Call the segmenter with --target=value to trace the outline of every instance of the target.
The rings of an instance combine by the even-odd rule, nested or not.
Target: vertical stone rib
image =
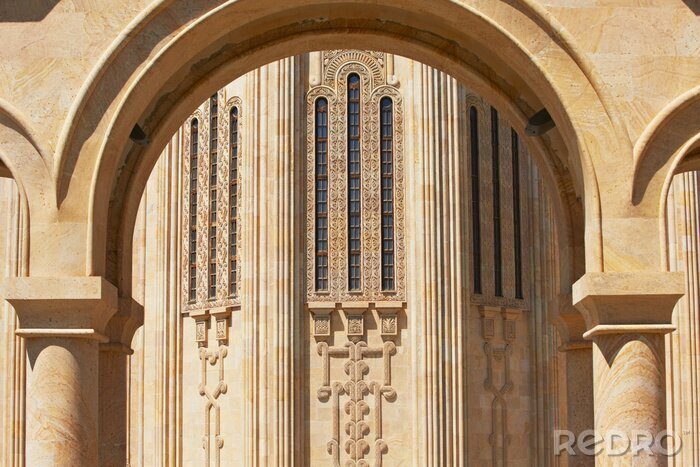
[[[14,335],[18,324],[14,310],[8,303],[4,303],[0,322],[4,323],[1,339],[4,345],[1,364],[4,370],[2,394],[2,441],[0,455],[3,465],[16,467],[24,465],[24,422],[26,358],[24,340]],[[15,182],[11,180],[2,180],[2,206],[4,210],[2,214],[5,220],[2,273],[2,277],[19,277],[24,275],[26,270],[23,257],[25,250],[22,225],[25,217]]]
[[[296,341],[298,337],[297,319],[300,303],[294,291],[300,289],[299,268],[294,265],[299,252],[295,234],[295,213],[299,204],[294,182],[298,178],[296,163],[301,155],[299,149],[301,142],[298,129],[301,119],[302,81],[299,76],[301,64],[299,58],[291,57],[270,64],[253,73],[247,96],[251,104],[250,141],[254,141],[247,152],[248,176],[242,179],[247,193],[243,201],[251,206],[246,212],[245,256],[247,271],[244,275],[243,310],[249,349],[245,378],[245,390],[249,405],[246,410],[246,430],[250,438],[245,447],[249,465],[293,465],[295,460],[295,444],[294,413],[296,404],[295,371],[299,354]]]
[[[420,347],[424,350],[416,355],[419,366],[417,384],[425,387],[425,403],[419,406],[416,423],[425,425],[419,430],[423,452],[419,452],[419,465],[465,465],[465,393],[463,367],[464,343],[463,323],[466,303],[464,295],[465,272],[462,257],[463,231],[460,208],[463,190],[462,183],[463,172],[459,155],[459,89],[455,80],[432,68],[415,63],[411,90],[420,98],[416,111],[416,126],[412,135],[415,140],[412,146],[421,149],[411,159],[417,161],[417,176],[414,182],[422,196],[413,200],[415,212],[424,213],[416,222],[417,233],[422,235],[424,250],[416,260],[417,270],[423,270],[422,293],[418,295],[416,332]]]

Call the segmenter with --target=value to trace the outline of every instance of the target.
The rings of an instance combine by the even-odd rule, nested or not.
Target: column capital
[[[8,278],[0,282],[0,295],[12,305],[19,319],[20,328],[15,331],[17,335],[23,337],[68,337],[89,339],[104,342],[108,340],[103,334],[109,320],[118,308],[118,296],[116,287],[101,277],[22,277],[18,278]]]
[[[663,334],[671,332],[676,328],[672,322],[672,313],[677,301],[684,295],[684,274],[680,272],[594,272],[585,274],[573,286],[573,303],[583,316],[587,330],[582,336],[588,340],[598,335],[609,334],[633,333],[637,334],[652,333]]]

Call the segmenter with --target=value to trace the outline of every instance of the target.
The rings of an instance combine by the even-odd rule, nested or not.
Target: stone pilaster
[[[700,357],[697,350],[698,335],[700,335],[700,283],[699,279],[700,267],[700,238],[697,233],[700,220],[698,216],[698,201],[700,176],[700,172],[690,172],[675,175],[668,195],[667,218],[670,270],[685,272],[685,295],[679,302],[674,313],[674,323],[678,329],[671,334],[667,335],[666,350],[668,393],[667,409],[668,427],[679,438],[682,445],[680,451],[669,461],[669,465],[682,466],[700,464],[700,432],[697,428],[700,423],[699,413],[700,405],[697,395],[700,388],[698,373],[700,366]]]
[[[0,307],[0,367],[3,371],[0,377],[0,463],[9,467],[24,467],[24,446],[26,438],[24,434],[25,412],[26,353],[24,340],[14,335],[18,324],[15,311],[9,303],[2,303]],[[5,229],[0,230],[0,277],[20,277],[26,274],[26,248],[27,240],[24,225],[27,219],[15,182],[10,179],[0,179],[0,214],[4,223]]]
[[[595,425],[596,434],[604,439],[601,452],[596,459],[596,465],[611,466],[625,462],[643,466],[667,466],[667,457],[658,451],[658,446],[652,445],[653,453],[643,449],[635,451],[634,445],[651,444],[645,436],[657,437],[666,427],[666,390],[664,354],[664,335],[674,330],[671,318],[674,306],[683,293],[682,273],[587,273],[574,285],[573,294],[575,304],[583,314],[588,330],[583,336],[593,340],[593,366]],[[624,449],[625,443],[632,445],[628,450]]]
[[[414,225],[409,227],[416,237],[416,249],[409,256],[408,268],[414,276],[409,278],[411,307],[416,310],[414,358],[418,400],[415,423],[418,464],[426,466],[466,466],[466,431],[465,336],[464,327],[468,304],[466,299],[467,279],[463,255],[464,241],[465,185],[459,141],[460,87],[453,78],[432,68],[413,62],[408,92],[416,103],[408,111],[412,126],[408,135],[409,182],[415,195],[411,195],[408,202]]]
[[[295,465],[302,447],[299,394],[300,371],[298,366],[301,313],[301,257],[300,186],[301,143],[303,88],[305,80],[301,76],[305,64],[297,57],[290,57],[267,65],[248,75],[246,101],[250,116],[245,139],[242,173],[243,191],[242,221],[246,227],[243,243],[242,311],[245,329],[244,334],[245,354],[243,384],[247,404],[244,416],[244,445],[246,466]]]
[[[129,412],[128,389],[129,358],[133,353],[131,342],[135,332],[143,323],[143,307],[132,299],[122,298],[119,301],[119,309],[109,322],[105,333],[109,341],[100,344],[99,365],[99,466],[104,467],[120,467],[128,465],[128,418]]]
[[[28,359],[26,409],[26,464],[33,466],[98,466],[98,391],[99,343],[107,340],[103,333],[109,318],[117,310],[117,292],[115,287],[98,277],[41,278],[6,278],[0,294],[16,309],[20,326],[16,331],[17,335],[25,338]]]

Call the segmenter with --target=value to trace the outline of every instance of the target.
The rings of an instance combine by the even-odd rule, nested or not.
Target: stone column
[[[408,257],[409,283],[409,303],[415,303],[415,328],[416,342],[414,354],[417,400],[424,401],[417,405],[415,456],[420,466],[466,466],[467,435],[466,430],[466,355],[465,318],[468,308],[466,294],[468,281],[464,258],[465,226],[462,216],[466,211],[466,182],[463,177],[463,155],[460,151],[460,88],[456,80],[433,68],[413,61],[411,78],[408,82],[406,102],[416,102],[408,111],[407,122],[413,122],[407,135],[408,160],[408,190],[409,230],[417,238]]]
[[[32,466],[69,466],[74,467],[98,465],[98,387],[99,343],[107,340],[103,333],[109,317],[117,310],[117,289],[100,277],[30,278],[5,279],[0,293],[16,310],[20,325],[15,334],[25,338],[28,358],[26,416],[26,464]]]
[[[301,202],[303,195],[300,177],[303,154],[301,132],[305,118],[302,113],[305,79],[301,77],[305,67],[301,57],[290,57],[259,68],[248,75],[246,97],[248,116],[244,123],[246,130],[244,137],[242,220],[245,226],[242,249],[243,260],[242,309],[245,326],[244,336],[245,354],[243,384],[246,400],[244,445],[247,466],[298,465],[302,448],[301,422],[299,350],[303,283],[301,277]]]
[[[583,314],[588,330],[583,337],[593,340],[594,415],[596,435],[604,439],[600,453],[596,458],[596,465],[605,466],[622,465],[649,466],[667,466],[667,458],[647,436],[656,437],[666,429],[666,395],[664,353],[664,335],[674,329],[671,318],[673,309],[684,290],[682,273],[655,273],[651,272],[621,273],[588,273],[575,283],[573,290],[574,302]],[[636,448],[646,444],[651,444],[651,451],[643,449],[634,452]]]

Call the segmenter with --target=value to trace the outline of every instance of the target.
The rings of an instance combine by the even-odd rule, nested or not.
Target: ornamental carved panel
[[[403,129],[403,101],[396,83],[387,85],[386,72],[386,53],[352,50],[322,51],[322,65],[321,82],[311,87],[307,94],[307,222],[306,226],[307,262],[307,301],[360,301],[405,300],[404,190]],[[347,126],[347,77],[354,73],[360,77],[361,85],[360,95],[361,219],[361,286],[359,290],[348,291],[348,227]],[[328,100],[328,289],[316,291],[315,230],[315,160],[315,101],[321,97]],[[393,142],[394,264],[395,288],[391,291],[382,291],[382,240],[380,124],[380,100],[389,96],[393,103]]]
[[[219,90],[218,95],[218,123],[217,132],[218,142],[216,218],[217,218],[216,257],[217,276],[216,281],[216,296],[212,298],[208,297],[210,202],[210,154],[209,147],[210,125],[210,104],[209,100],[193,113],[185,126],[183,150],[183,211],[182,246],[183,250],[182,273],[182,289],[183,311],[187,312],[196,309],[225,307],[240,304],[240,279],[235,290],[229,291],[230,271],[229,253],[231,236],[230,227],[231,198],[230,187],[230,118],[231,110],[234,106],[238,108],[238,164],[240,168],[243,155],[241,141],[243,125],[242,100],[235,95],[227,100],[225,90]],[[196,236],[196,298],[190,301],[190,222],[191,130],[192,121],[198,120],[197,193]],[[240,258],[242,229],[239,215],[237,226],[237,239],[238,257]],[[237,186],[237,213],[241,212],[241,184],[240,177]],[[241,260],[237,264],[237,278],[241,277]]]

